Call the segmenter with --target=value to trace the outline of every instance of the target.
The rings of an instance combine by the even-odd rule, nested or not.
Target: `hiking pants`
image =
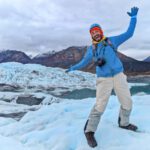
[[[128,86],[127,80],[127,76],[122,72],[120,73],[119,73],[113,77],[101,77],[97,78],[96,83],[96,102],[91,111],[85,126],[84,130],[87,132],[92,131],[90,132],[95,132],[99,123],[101,116],[103,113],[105,109],[109,98],[113,89],[114,89],[115,94],[116,94],[121,105],[120,108],[119,116],[121,120],[120,123],[121,126],[127,126],[129,123],[129,118],[131,111],[132,107],[132,103],[131,96]]]

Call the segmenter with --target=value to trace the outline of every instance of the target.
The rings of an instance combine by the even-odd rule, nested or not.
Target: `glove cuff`
[[[71,66],[69,69],[69,71],[73,71],[74,70]]]
[[[135,16],[131,16],[131,18],[136,18],[137,16],[136,14]]]

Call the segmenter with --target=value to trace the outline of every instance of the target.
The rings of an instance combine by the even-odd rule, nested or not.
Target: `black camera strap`
[[[93,51],[94,61],[97,61],[97,57],[98,57],[102,50],[103,52],[103,53],[102,57],[104,55],[105,51],[105,47],[108,46],[109,46],[113,49],[116,54],[117,54],[117,50],[109,39],[110,38],[107,38],[101,42],[102,44],[101,48],[100,46],[99,54],[98,53],[98,49],[97,51],[98,47],[98,44],[94,45],[93,46]],[[103,50],[103,49],[104,49],[104,50]]]
[[[98,49],[97,51],[98,47],[98,44],[94,45],[92,45],[93,58],[93,62],[91,64],[88,68],[90,69],[94,66],[96,66],[96,63],[98,59]],[[103,54],[104,56],[105,48],[106,46],[110,46],[114,51],[116,54],[117,56],[117,50],[109,39],[110,38],[106,38],[102,43],[102,44],[100,48],[100,53],[103,49],[104,48]]]
[[[117,52],[117,50],[109,39],[110,38],[106,38],[103,42],[102,40],[102,44],[105,46],[109,46],[113,49],[116,54]]]
[[[98,44],[94,45],[93,46],[93,54],[94,58],[93,56],[95,62],[96,60],[97,62],[97,57],[100,55],[101,51],[105,48],[103,44],[101,46],[99,52],[98,49]],[[104,52],[103,50],[103,54],[104,56]]]

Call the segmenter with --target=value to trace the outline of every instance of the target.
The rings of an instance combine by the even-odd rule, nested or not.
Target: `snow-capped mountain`
[[[149,62],[150,62],[150,56],[145,59],[142,61]]]
[[[55,50],[44,53],[39,54],[34,57],[34,59],[42,58],[49,57],[57,52],[53,51]]]

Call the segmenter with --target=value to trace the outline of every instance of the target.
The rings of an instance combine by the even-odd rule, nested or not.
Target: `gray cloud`
[[[68,47],[74,45],[78,46],[85,45],[90,45],[91,41],[90,36],[88,31],[91,24],[95,22],[99,22],[102,27],[106,36],[110,36],[119,34],[125,31],[129,23],[129,18],[126,13],[131,7],[135,5],[140,7],[137,26],[134,37],[132,39],[121,46],[120,49],[123,53],[125,49],[126,54],[131,54],[129,49],[138,49],[145,50],[144,56],[146,57],[150,54],[148,50],[150,49],[149,38],[150,40],[150,30],[147,26],[150,24],[149,13],[149,7],[150,2],[147,0],[143,2],[135,0],[129,1],[131,0],[111,0],[113,1],[97,0],[92,1],[90,0],[78,0],[74,1],[66,0],[34,0],[30,1],[22,0],[0,0],[0,49],[16,49],[24,51],[30,54],[40,53],[52,50],[60,50]],[[137,56],[136,52],[132,57],[140,59],[139,54]]]

